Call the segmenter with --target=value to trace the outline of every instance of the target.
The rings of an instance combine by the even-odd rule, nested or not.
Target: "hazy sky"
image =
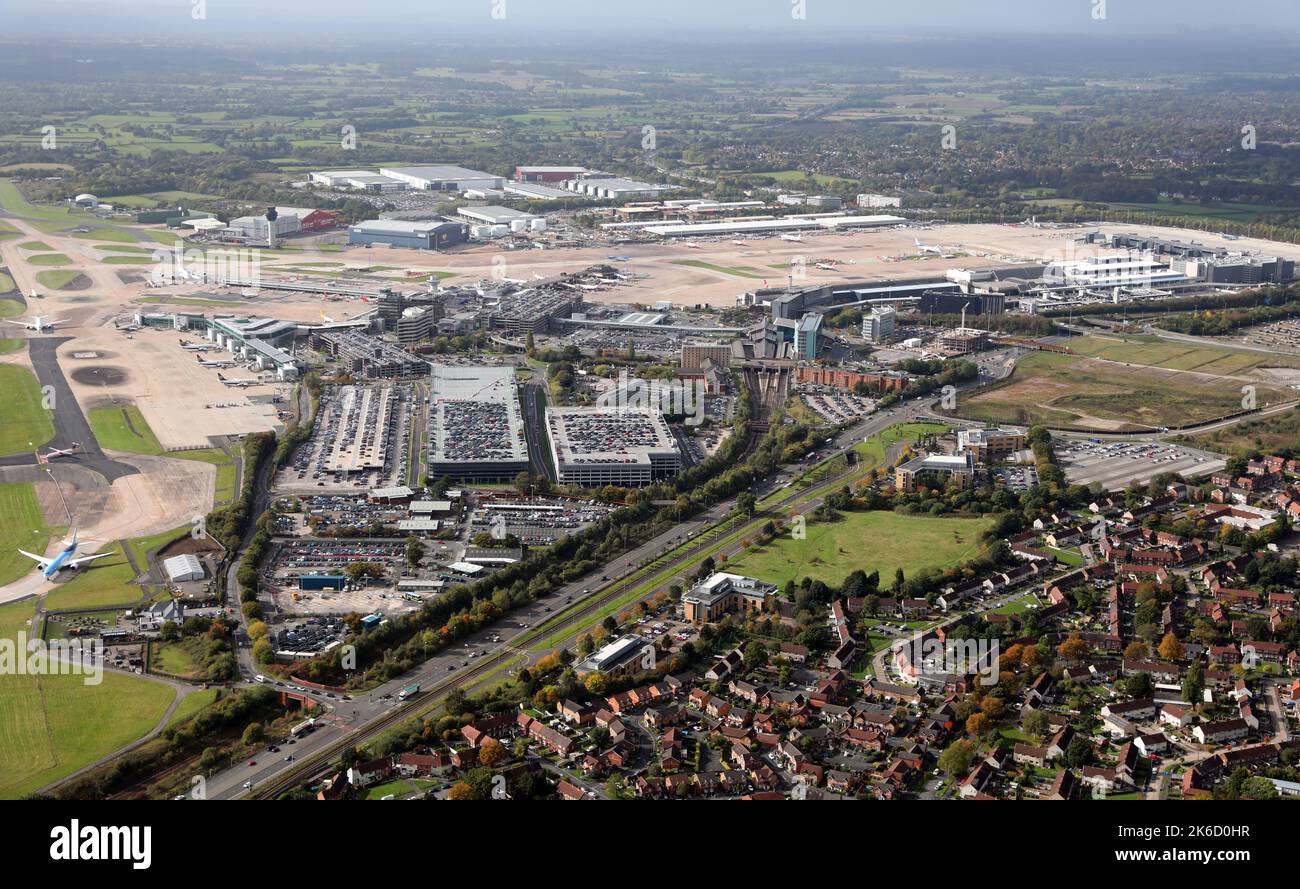
[[[334,39],[401,38],[413,41],[470,33],[498,34],[504,39],[526,38],[530,33],[607,34],[622,40],[639,34],[688,38],[703,32],[759,36],[863,38],[879,32],[918,31],[1005,33],[1010,31],[1108,36],[1150,35],[1155,41],[1188,33],[1252,32],[1270,42],[1300,35],[1300,0],[1039,0],[679,0],[331,0],[0,0],[0,38],[170,36],[183,41],[221,40],[220,35],[236,31],[274,40],[281,37],[308,44],[313,37]],[[1105,3],[1105,19],[1094,19],[1094,6]],[[195,19],[193,8],[204,3],[206,18]]]

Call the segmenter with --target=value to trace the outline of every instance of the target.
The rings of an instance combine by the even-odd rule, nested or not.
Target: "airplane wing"
[[[114,554],[114,551],[111,551],[82,557],[70,560],[64,563],[64,567],[72,569],[78,568],[81,564],[89,562],[102,557]]]
[[[42,570],[43,570],[51,563],[52,559],[41,556],[19,549],[18,551],[23,555],[36,561]]]
[[[15,324],[23,326],[27,326],[27,321],[8,319],[0,319],[8,323]]]

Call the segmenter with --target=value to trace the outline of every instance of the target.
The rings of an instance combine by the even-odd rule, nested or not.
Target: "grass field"
[[[60,266],[69,264],[71,261],[67,256],[61,253],[41,253],[29,256],[25,259],[29,264],[40,266]]]
[[[4,298],[0,298],[0,318],[13,317],[23,314],[23,305],[17,299]],[[10,292],[15,289],[13,280],[6,274],[0,272],[0,287],[8,285],[6,289],[0,292]]]
[[[31,252],[47,252],[53,249],[46,243],[39,241],[28,241],[15,245],[20,249]]]
[[[34,562],[17,552],[18,547],[43,555],[52,531],[46,526],[32,483],[0,484],[0,585],[8,584],[27,573],[35,566]]]
[[[32,792],[132,742],[154,728],[175,695],[170,687],[143,679],[106,672],[100,685],[85,685],[85,677],[74,675],[50,676],[14,675],[0,683],[0,798],[16,798]],[[34,612],[33,599],[0,606],[0,637],[14,639],[19,630],[25,629]]]
[[[215,688],[196,690],[188,694],[178,705],[167,724],[167,728],[171,728],[187,720],[212,703],[216,701],[220,690]]]
[[[51,413],[42,406],[42,395],[40,386],[34,374],[26,368],[12,365],[0,365],[0,454],[11,454],[33,449],[48,442],[55,435]]]
[[[779,538],[766,546],[753,548],[727,561],[725,570],[782,585],[788,580],[800,581],[805,576],[821,580],[829,585],[839,585],[853,570],[878,571],[883,583],[891,581],[898,566],[908,573],[929,568],[946,568],[970,559],[980,552],[979,534],[992,524],[984,518],[908,516],[891,512],[874,511],[844,514],[841,520],[830,523],[808,523],[806,539]]]
[[[50,289],[57,290],[71,287],[71,285],[80,283],[88,280],[83,274],[75,270],[60,270],[39,271],[35,277],[39,283]]]
[[[163,453],[163,449],[136,405],[118,405],[89,410],[88,421],[101,448],[156,456]]]
[[[1081,337],[1068,343],[1079,355],[1037,352],[1022,359],[1009,383],[965,398],[957,409],[962,417],[993,423],[1031,424],[1042,423],[1110,431],[1122,431],[1161,426],[1174,427],[1235,412],[1242,408],[1242,385],[1254,385],[1259,406],[1288,399],[1286,389],[1257,382],[1262,367],[1295,367],[1296,358],[1155,341]]]
[[[715,271],[739,277],[757,279],[765,277],[759,270],[746,266],[731,267],[723,266],[699,260],[674,260],[672,264]]]
[[[136,575],[120,547],[115,543],[106,547],[112,554],[76,571],[71,579],[57,584],[46,597],[46,609],[54,611],[79,610],[113,605],[130,606],[138,605],[143,599],[143,589],[131,583]],[[79,550],[79,554],[88,554],[106,549],[102,546],[97,548],[91,544]]]

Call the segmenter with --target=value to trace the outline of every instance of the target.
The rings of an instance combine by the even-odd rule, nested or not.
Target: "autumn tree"
[[[478,758],[481,765],[491,767],[502,761],[506,756],[506,751],[501,742],[493,738],[489,738],[484,741],[479,750],[479,754]]]
[[[1159,645],[1157,650],[1162,658],[1168,661],[1177,661],[1182,659],[1184,655],[1184,647],[1172,631],[1166,633]]]

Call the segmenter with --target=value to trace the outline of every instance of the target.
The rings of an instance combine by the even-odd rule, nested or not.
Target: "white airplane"
[[[690,249],[701,249],[700,245],[696,242],[692,241],[687,241],[689,242],[685,242],[684,246]]]
[[[783,234],[779,235],[780,240],[801,243],[802,243],[804,237],[800,234]]]
[[[212,349],[213,345],[202,343],[190,343],[180,339],[180,344],[183,349],[191,351],[204,351]]]
[[[247,378],[239,379],[229,379],[218,373],[217,377],[224,385],[236,387],[243,387],[261,385],[261,380]]]
[[[946,252],[943,247],[939,245],[928,245],[924,244],[917,239],[913,239],[916,248],[921,255],[927,254],[942,255]]]
[[[64,456],[69,456],[79,451],[80,443],[74,442],[71,447],[63,449],[52,448],[49,452],[42,454],[37,450],[36,455],[39,463],[46,464],[52,459]]]
[[[835,271],[837,265],[833,262],[817,262],[815,265],[816,268],[824,270]]]
[[[22,319],[2,319],[9,323],[24,326],[27,330],[32,330],[38,333],[46,331],[53,331],[56,325],[65,323],[67,319],[54,319],[38,315],[30,318]]]
[[[739,239],[734,239],[730,242],[735,245],[742,246],[748,245],[746,241]]]
[[[113,553],[107,552],[73,559],[78,546],[78,531],[74,526],[70,540],[65,541],[65,546],[54,558],[47,558],[19,549],[19,553],[36,561],[44,578],[49,582],[63,569],[75,570],[82,565]]]
[[[197,357],[198,362],[202,367],[223,368],[235,366],[237,362],[233,360],[213,360],[205,359],[201,352]]]

